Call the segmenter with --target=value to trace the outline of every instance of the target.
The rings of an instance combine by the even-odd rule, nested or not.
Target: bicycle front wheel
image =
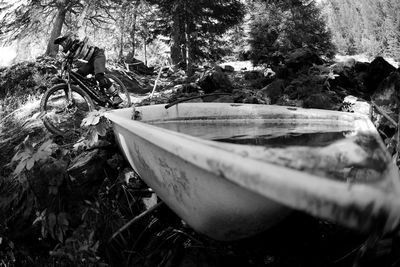
[[[45,126],[52,134],[64,136],[69,133],[76,134],[81,134],[81,129],[80,125],[82,121],[87,115],[87,114],[95,109],[94,103],[88,94],[80,88],[75,86],[71,86],[71,98],[68,97],[68,88],[66,84],[60,84],[54,86],[46,91],[42,98],[40,105],[41,112],[45,114],[42,119]]]
[[[122,103],[118,105],[118,108],[121,108],[130,107],[132,103],[131,104],[131,100],[130,95],[125,86],[120,79],[118,79],[115,75],[111,74],[107,74],[105,75],[113,84],[113,85],[117,91],[119,96],[120,96],[123,101]]]

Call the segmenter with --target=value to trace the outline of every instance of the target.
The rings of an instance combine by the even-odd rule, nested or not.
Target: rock
[[[381,57],[376,57],[371,63],[368,68],[366,80],[367,94],[368,92],[371,96],[373,94],[375,90],[377,90],[379,84],[394,71],[397,69],[389,63],[384,59]]]
[[[263,73],[265,75],[263,76],[269,79],[273,79],[276,75],[276,73],[270,68],[266,68]]]
[[[369,103],[364,100],[351,95],[344,97],[342,108],[341,106],[340,111],[363,114],[369,117],[371,117],[370,116],[372,112],[372,107]]]
[[[258,71],[248,71],[244,73],[244,79],[247,80],[254,80],[259,79],[264,77],[264,74],[262,72]]]
[[[301,99],[303,100],[313,94],[319,93],[324,91],[324,86],[325,78],[320,75],[315,75],[301,74],[291,81],[289,85],[285,87],[284,93],[288,95],[292,99]]]
[[[247,89],[237,89],[233,91],[232,96],[235,104],[236,103],[251,103],[255,102],[257,103],[261,103],[265,104],[265,101],[261,99],[257,99],[257,101],[254,100],[254,98],[258,98],[257,96],[258,92],[257,94],[255,91]]]
[[[366,62],[356,62],[355,66],[354,67],[355,71],[358,72],[367,72],[370,65],[370,63]]]
[[[333,71],[335,75],[337,75],[335,78],[330,80],[329,83],[332,88],[336,88],[339,87],[347,89],[354,88],[355,86],[354,80],[353,75],[354,77],[354,73],[351,69],[343,68],[335,68]]]
[[[246,81],[250,81],[246,84],[249,84],[251,88],[257,89],[261,89],[269,84],[275,79],[275,75],[276,73],[269,68],[264,69],[266,70],[260,71],[251,71],[245,72],[243,77]]]
[[[218,99],[221,97],[217,95],[209,95],[204,97],[203,97],[200,99],[204,102],[218,102]]]
[[[304,105],[303,101],[301,100],[293,99],[295,100],[290,99],[288,95],[286,94],[282,94],[284,95],[280,96],[276,103],[278,105],[284,106],[288,106],[303,107]]]
[[[266,103],[275,104],[279,97],[283,94],[285,87],[285,81],[281,79],[277,79],[262,89],[257,93]]]
[[[109,173],[109,167],[107,163],[107,151],[98,149],[94,149],[94,150],[82,153],[71,162],[69,167],[67,171],[71,178],[74,187],[78,191],[84,196],[90,196],[97,193],[98,188]]]
[[[393,72],[385,79],[380,83],[377,89],[371,97],[375,104],[378,106],[397,123],[398,120],[399,104],[398,100],[400,96],[400,72],[396,71]],[[386,119],[380,115],[376,118],[375,122],[377,126],[381,126],[386,125],[389,127],[393,127],[395,126]]]
[[[207,94],[217,91],[215,90],[220,90],[224,92],[232,92],[232,88],[233,88],[232,84],[227,75],[223,72],[221,68],[217,66],[214,67],[214,68],[206,72],[202,78],[198,81],[198,85],[203,89],[206,94]]]
[[[348,59],[344,61],[340,62],[339,62],[335,64],[332,66],[332,70],[336,73],[338,73],[342,72],[346,69],[354,69],[356,65],[356,63],[355,59],[351,58]]]
[[[345,89],[351,93],[356,95],[362,97],[367,93],[366,81],[368,66],[369,68],[369,63],[358,62],[354,60],[348,61],[340,62],[331,66],[331,69],[336,76],[334,79],[330,79],[329,83],[332,89],[337,89],[341,88]]]
[[[128,53],[128,54],[125,58],[124,64],[127,69],[127,70],[142,74],[153,74],[154,70],[154,68],[150,67],[148,67],[141,61],[135,58],[132,54],[133,53]]]
[[[224,71],[229,72],[234,72],[235,70],[233,66],[229,65],[225,65],[223,69]]]
[[[349,58],[344,61],[342,63],[344,67],[353,68],[355,67],[357,61],[353,58]]]
[[[363,72],[365,71],[361,72],[356,72],[354,78],[353,76],[355,88],[360,92],[365,93],[367,92],[366,80],[368,76],[367,72]]]
[[[263,104],[263,103],[259,101],[259,100],[256,96],[250,95],[243,99],[243,103],[254,104]]]
[[[328,95],[323,93],[318,93],[311,95],[307,98],[304,101],[304,107],[307,108],[315,108],[322,109],[335,110],[336,108],[336,106],[334,102],[332,101],[331,96]]]
[[[227,95],[223,95],[225,96],[220,96],[220,97],[214,100],[214,102],[225,103],[234,103],[234,99],[233,96]]]
[[[320,57],[309,49],[307,48],[301,48],[295,50],[289,54],[286,58],[284,63],[287,67],[291,69],[295,72],[300,69],[304,67],[310,67],[314,64],[318,65],[322,65],[324,62],[321,57]]]
[[[261,89],[265,87],[273,81],[273,79],[270,79],[266,77],[263,77],[258,79],[252,80],[249,83],[250,87],[256,89]]]
[[[195,83],[185,83],[187,84],[182,84],[176,85],[172,88],[178,92],[176,93],[196,93],[200,91],[202,89]]]

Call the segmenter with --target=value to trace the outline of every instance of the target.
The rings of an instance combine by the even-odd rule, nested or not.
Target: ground
[[[14,83],[9,87],[20,93],[16,96],[4,94],[1,102],[0,161],[2,168],[0,172],[0,266],[199,266],[204,267],[225,266],[397,266],[400,260],[399,236],[395,234],[381,237],[376,233],[362,233],[295,211],[281,223],[262,234],[247,239],[230,242],[219,242],[194,232],[164,205],[127,227],[127,223],[147,209],[148,199],[151,194],[146,186],[133,172],[118,150],[111,132],[101,138],[103,143],[87,150],[75,149],[79,139],[54,137],[43,127],[38,110],[41,94],[49,82],[28,67],[28,71],[22,66],[17,66],[1,77],[12,77]],[[181,78],[181,74],[166,74],[159,83],[161,87],[156,90],[155,101],[148,98],[157,76],[135,76],[139,85],[145,87],[144,91],[131,92],[135,104],[168,101],[172,97],[187,96],[191,94],[184,90],[175,95],[177,89],[163,90]],[[265,101],[256,94],[265,80],[246,62],[232,62],[224,64],[233,66],[237,72],[228,74],[235,88],[245,88],[236,99],[252,101]],[[84,159],[91,163],[83,172],[75,165]],[[39,157],[38,150],[49,141],[42,149],[44,161],[34,160],[28,163],[30,158]],[[27,76],[23,80],[32,84],[21,84],[20,72]],[[24,168],[16,172],[20,162],[25,162]],[[244,75],[254,75],[255,79],[245,79]],[[237,71],[246,68],[249,74]],[[70,170],[64,177],[66,165]],[[12,158],[19,153],[20,159]],[[110,236],[121,231],[114,238]],[[29,96],[24,95],[26,91],[30,92]]]

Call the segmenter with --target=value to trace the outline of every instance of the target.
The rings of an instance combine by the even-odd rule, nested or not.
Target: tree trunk
[[[123,61],[124,57],[123,55],[124,45],[124,37],[125,21],[125,13],[123,10],[121,13],[122,18],[121,19],[121,25],[120,32],[121,30],[120,37],[120,47],[119,56],[119,60]]]
[[[144,58],[145,58],[144,62],[147,67],[147,44],[145,39],[144,41]]]
[[[67,10],[65,7],[59,7],[57,12],[56,19],[51,32],[50,38],[48,42],[47,47],[45,54],[49,56],[54,57],[57,55],[58,51],[58,45],[54,45],[54,40],[61,34],[62,28],[65,21],[66,14]]]
[[[187,42],[188,38],[187,37],[187,25],[186,18],[182,16],[181,15],[180,40],[180,48],[181,58],[181,62],[183,62],[186,67],[188,62],[187,63],[188,57],[187,52],[188,52],[187,48],[188,43]]]
[[[194,73],[193,68],[193,64],[195,60],[195,45],[196,41],[195,26],[193,22],[194,21],[187,21],[187,34],[186,32],[187,39],[187,43],[186,47],[187,51],[187,68],[186,73],[189,77],[193,75]]]
[[[92,1],[89,0],[84,6],[84,7],[81,13],[78,18],[77,23],[76,29],[77,29],[78,36],[82,38],[84,35],[85,37],[85,32],[84,21],[86,17],[88,11],[91,6],[92,2]]]
[[[136,1],[134,8],[132,22],[132,24],[130,32],[130,36],[132,48],[131,52],[134,57],[135,55],[135,48],[136,44],[135,40],[136,36],[136,24],[138,11],[138,7],[140,3],[140,1]]]
[[[183,60],[182,50],[182,45],[184,45],[184,42],[182,42],[184,32],[182,32],[182,26],[184,27],[183,21],[182,18],[184,15],[181,6],[177,6],[180,4],[175,2],[175,6],[173,8],[174,11],[172,15],[172,23],[171,44],[171,55],[172,63],[175,65],[181,63]]]

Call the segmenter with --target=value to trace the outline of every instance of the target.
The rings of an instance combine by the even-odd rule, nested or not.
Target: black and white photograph
[[[400,267],[400,0],[0,0],[0,267],[331,267]]]

